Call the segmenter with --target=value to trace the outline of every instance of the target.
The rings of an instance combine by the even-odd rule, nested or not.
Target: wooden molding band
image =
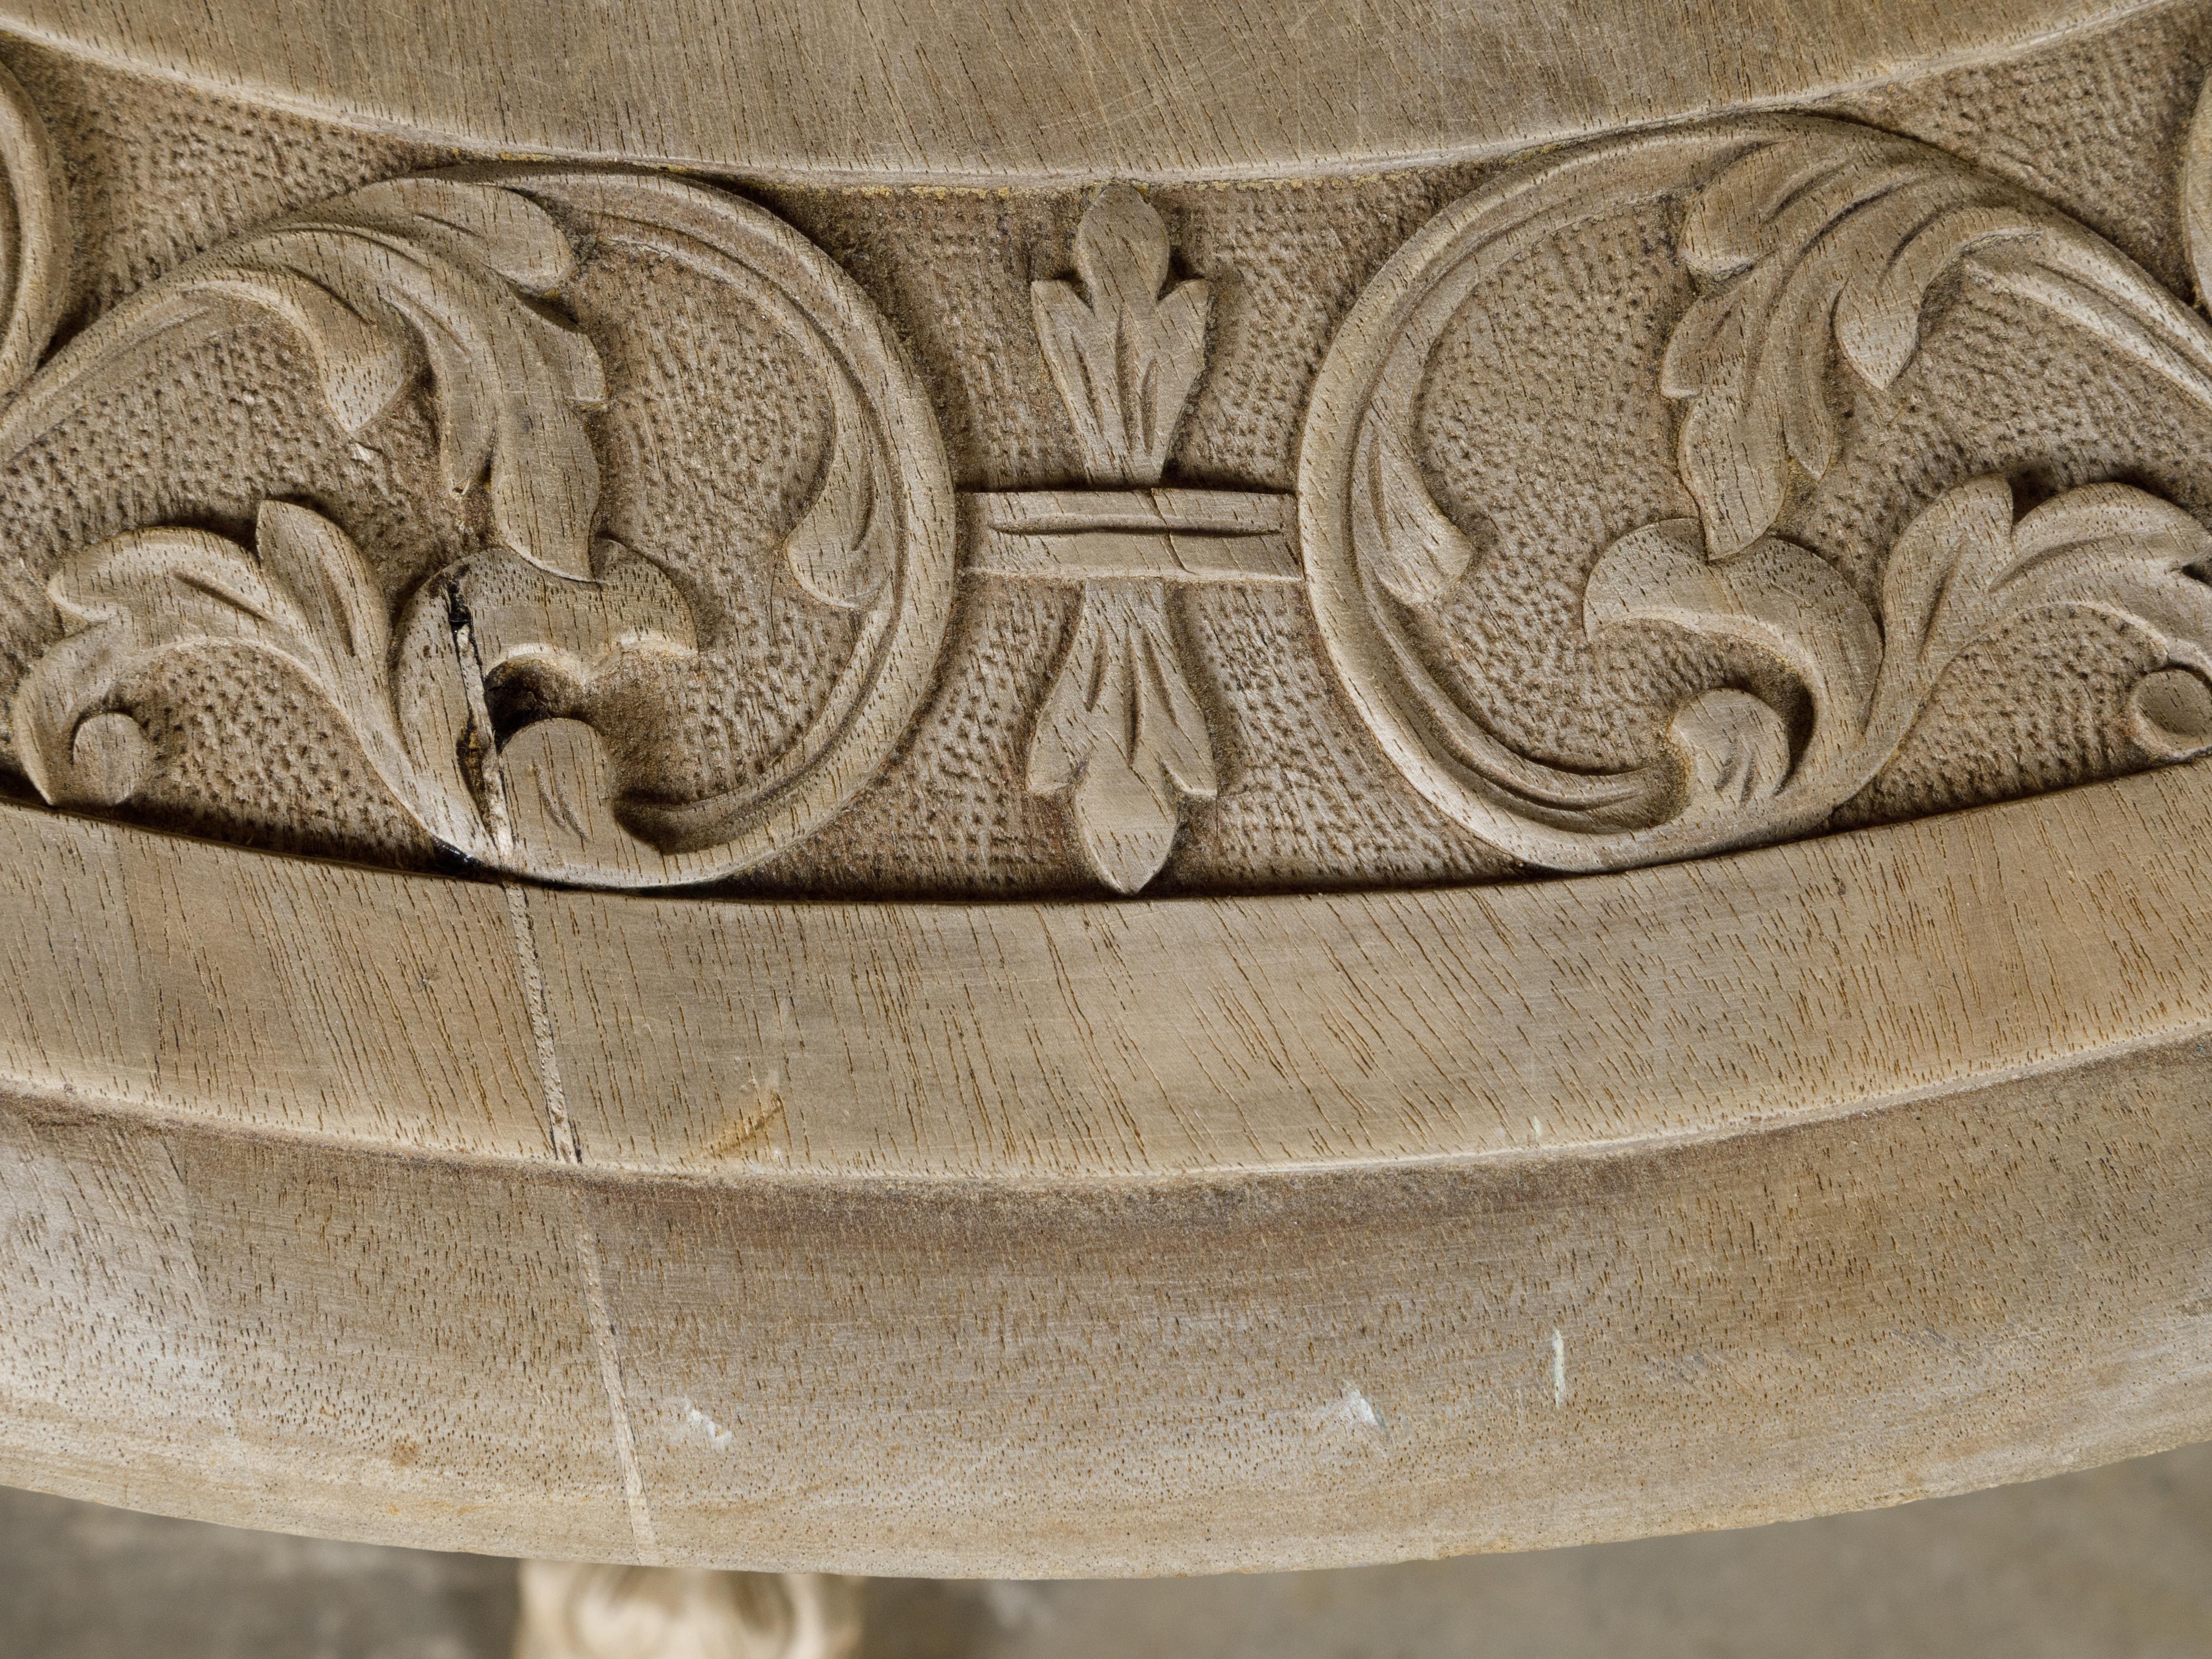
[[[1438,1160],[1505,1161],[1768,1129],[2194,1039],[2212,1027],[2212,881],[2192,848],[2212,780],[2186,769],[1930,820],[1622,875],[1495,888],[1127,903],[929,904],[713,902],[552,891],[283,859],[15,807],[0,808],[0,1076],[25,1094],[65,1090],[113,1112],[445,1156],[538,1162],[580,1152],[586,1166],[727,1182],[890,1176],[1011,1182],[1200,1177]]]
[[[123,7],[102,0],[6,0],[0,27],[65,49],[248,98],[503,153],[680,163],[812,179],[1012,182],[1068,179],[1271,176],[1318,168],[1345,172],[1514,150],[1643,123],[1796,101],[1917,71],[1985,59],[2149,9],[2139,0],[1900,0],[1809,8],[1780,0],[1729,0],[1686,9],[1656,0],[1521,0],[1475,6],[1428,0],[1308,7],[1286,27],[1273,9],[1200,0],[1164,7],[1126,1],[1083,9],[1079,30],[1022,0],[818,0],[775,12],[725,0],[599,4],[594,0],[539,0],[526,21],[464,0],[365,8],[339,0],[228,0],[218,9]]]
[[[0,1151],[13,1214],[0,1253],[0,1480],[250,1525],[544,1556],[925,1573],[1149,1572],[1318,1565],[1763,1521],[1959,1489],[2173,1444],[2212,1429],[2212,1119],[2203,1111],[2208,896],[2190,844],[2212,782],[2189,768],[1984,811],[1621,876],[1480,891],[1045,907],[750,905],[550,892],[274,858],[22,810],[1,812]],[[1642,1039],[1595,1036],[1594,951]],[[1296,979],[1318,1013],[1273,1028],[1272,974]],[[1030,1060],[974,1043],[980,1023],[1034,1033]]]
[[[1314,1566],[1744,1523],[1964,1489],[2212,1434],[2212,882],[2199,851],[2212,799],[2212,423],[2210,1],[1961,0],[1957,4],[1389,0],[1364,7],[820,3],[761,15],[716,0],[531,7],[0,0],[0,475],[15,526],[0,595],[0,1480],[256,1526],[555,1559],[935,1574],[1102,1574]]]

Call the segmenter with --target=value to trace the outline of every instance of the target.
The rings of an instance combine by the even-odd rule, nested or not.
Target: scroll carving
[[[0,420],[0,454],[12,453],[134,371],[143,348],[232,328],[241,307],[282,318],[303,343],[339,430],[358,439],[427,381],[444,489],[458,503],[482,490],[491,541],[416,586],[394,626],[360,550],[338,525],[295,502],[264,501],[252,549],[200,529],[153,526],[73,555],[47,584],[65,632],[24,674],[13,696],[13,727],[26,776],[55,805],[120,806],[148,781],[153,749],[118,702],[132,677],[162,654],[240,648],[270,657],[313,685],[340,717],[378,779],[435,842],[486,866],[544,878],[621,884],[692,879],[757,860],[834,807],[866,774],[830,763],[842,743],[889,744],[900,728],[944,618],[927,575],[948,571],[949,549],[931,515],[950,507],[928,446],[905,458],[923,474],[902,501],[891,479],[888,436],[864,407],[860,380],[791,291],[817,276],[832,292],[807,297],[862,341],[865,369],[913,403],[894,360],[821,262],[767,216],[709,191],[657,179],[510,172],[401,179],[369,187],[191,261],[104,317],[40,370]],[[817,485],[785,544],[791,574],[815,602],[857,617],[859,652],[813,729],[746,792],[680,803],[624,798],[603,738],[588,720],[504,719],[501,693],[520,673],[587,705],[596,685],[629,658],[695,654],[700,634],[690,605],[653,561],[596,533],[601,476],[584,414],[607,399],[605,369],[589,337],[548,307],[577,266],[562,210],[594,214],[601,236],[636,238],[703,266],[807,341],[830,383],[833,422]]]
[[[1680,818],[1687,823],[1761,810],[1826,810],[1856,795],[1893,754],[1946,671],[1971,647],[2038,609],[2099,610],[2155,639],[2170,665],[2138,683],[2135,703],[2139,738],[2160,758],[2181,759],[2212,742],[2212,586],[2195,573],[2212,560],[2212,536],[2173,506],[2124,484],[2090,485],[2046,502],[2014,522],[2013,490],[2002,478],[1983,477],[1955,489],[1913,521],[1892,552],[1877,618],[1824,561],[1784,540],[1765,537],[1732,560],[1712,560],[1692,520],[1664,520],[1612,545],[1592,575],[1585,605],[1592,631],[1644,622],[1737,638],[1782,659],[1806,690],[1813,707],[1813,732],[1796,755],[1782,717],[1771,706],[1733,689],[1705,692],[1675,715],[1670,732],[1686,768]]]
[[[2097,383],[2152,388],[2212,429],[2212,325],[2115,246],[2030,191],[1920,140],[1841,119],[1777,115],[1638,133],[1501,169],[1374,268],[1351,258],[1304,356],[1268,337],[1318,253],[1285,255],[1307,204],[1286,190],[1257,218],[1216,209],[1217,191],[1085,188],[1073,238],[1033,282],[1007,238],[969,237],[930,267],[969,286],[942,297],[725,189],[642,170],[500,167],[404,173],[246,228],[146,282],[48,351],[68,302],[71,218],[57,151],[20,86],[1,78],[0,467],[75,482],[75,436],[191,355],[260,331],[311,390],[318,432],[368,456],[421,439],[390,488],[425,504],[379,521],[284,472],[218,508],[94,513],[99,532],[48,542],[1,649],[9,785],[57,806],[153,816],[182,788],[146,688],[262,675],[301,689],[407,834],[462,866],[578,885],[670,886],[747,873],[807,892],[833,856],[856,890],[933,890],[923,853],[1024,840],[983,891],[1234,883],[1259,886],[1611,869],[1751,846],[1881,817],[1880,793],[1944,725],[1956,688],[2029,637],[2100,680],[2099,732],[2018,787],[2199,757],[2212,746],[2212,487],[1947,406],[1936,372],[1977,326],[1978,388],[2063,344]],[[970,403],[1007,442],[957,495],[941,416],[958,352],[990,356]],[[2200,270],[2212,198],[2202,118],[2176,195]],[[281,747],[283,722],[236,720],[237,743]],[[967,643],[950,625],[960,605],[1006,632]],[[891,215],[902,226],[954,207],[917,191]],[[1571,410],[1564,379],[1617,375]],[[938,302],[962,327],[930,336]]]
[[[2154,647],[2163,660],[2135,687],[2132,727],[2152,759],[2186,759],[2212,744],[2212,540],[2192,516],[2120,481],[2074,488],[2020,514],[2006,477],[1964,480],[1923,508],[1895,539],[1873,605],[1819,552],[1788,533],[1793,502],[1844,462],[1855,398],[1890,392],[1913,362],[1928,315],[1970,283],[2014,296],[2212,409],[2212,330],[2108,243],[2031,197],[1917,143],[1838,123],[1782,118],[1602,144],[1529,168],[1449,210],[1382,273],[1340,337],[1316,392],[1303,465],[1304,521],[1323,634],[1356,703],[1418,787],[1464,824],[1530,862],[1566,870],[1605,868],[1700,854],[1809,831],[1860,793],[1898,750],[1947,672],[1971,649],[2040,611],[2099,611]],[[1417,459],[1419,407],[1439,337],[1488,280],[1545,240],[1598,214],[1680,198],[1680,254],[1700,288],[1668,335],[1657,389],[1675,404],[1679,479],[1697,514],[1646,523],[1607,546],[1586,579],[1581,613],[1589,639],[1655,626],[1700,636],[1765,657],[1796,687],[1804,719],[1745,686],[1715,684],[1677,707],[1666,729],[1669,757],[1611,771],[1565,768],[1502,738],[1485,710],[1468,704],[1421,625],[1489,550],[1490,525],[1457,522],[1437,504]]]

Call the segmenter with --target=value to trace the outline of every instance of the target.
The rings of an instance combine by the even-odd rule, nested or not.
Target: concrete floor
[[[2212,1445],[1999,1492],[1751,1531],[1328,1573],[1130,1583],[963,1583],[879,1580],[869,1587],[867,1659],[2203,1659],[2212,1656]],[[0,1659],[505,1659],[516,1607],[510,1563],[312,1541],[149,1517],[0,1490]]]

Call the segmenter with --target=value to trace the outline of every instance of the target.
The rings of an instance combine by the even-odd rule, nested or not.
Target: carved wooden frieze
[[[255,844],[586,885],[923,896],[1331,887],[1627,868],[1947,809],[2196,757],[2212,744],[2212,336],[2175,250],[2212,212],[2203,173],[2121,122],[2095,125],[2101,164],[2161,173],[2171,233],[2092,228],[2093,206],[2024,181],[2002,134],[1948,127],[1964,82],[1812,112],[1686,123],[1514,159],[1367,178],[1142,189],[1118,181],[991,191],[766,185],[613,166],[484,162],[146,83],[23,46],[0,97],[8,198],[0,490],[10,529],[0,589],[0,769],[24,798]],[[164,143],[244,128],[308,161],[241,190],[222,154],[148,185]],[[2040,49],[2069,73],[2127,37],[2127,26]],[[87,114],[135,98],[160,116],[134,137]]]
[[[2008,429],[2013,465],[1953,481],[1898,444],[1900,418],[1941,395],[1913,374],[1918,359],[1999,325],[2043,349],[2085,350],[2103,374],[2212,410],[2212,330],[2117,249],[2030,195],[1920,143],[1842,122],[1751,120],[1595,145],[1512,174],[1439,215],[1365,292],[1321,372],[1302,457],[1302,523],[1321,627],[1342,678],[1376,734],[1429,799],[1474,832],[1538,866],[1581,871],[1690,856],[1814,831],[1866,793],[1936,704],[1951,671],[2030,618],[2077,611],[2120,624],[2060,644],[2069,657],[2102,647],[2144,669],[2125,690],[2129,739],[2143,760],[2184,759],[2212,744],[2212,539],[2186,510],[2117,479],[2073,483],[2078,454]],[[1489,473],[1517,471],[1520,457],[1478,425],[1466,384],[1516,349],[1482,305],[1533,258],[1577,235],[1629,227],[1660,240],[1692,280],[1688,304],[1670,308],[1653,391],[1669,405],[1679,495],[1598,550],[1550,648],[1582,657],[1583,678],[1618,678],[1620,700],[1661,715],[1664,749],[1569,766],[1513,730],[1514,690],[1484,673],[1503,631],[1470,580],[1479,562],[1511,558],[1514,540],[1480,503],[1501,485],[1468,469],[1459,515],[1435,499],[1429,454],[1480,442]],[[1991,386],[1996,408],[1942,411],[1966,426],[2039,414]],[[1595,485],[1585,454],[1538,457],[1557,488]],[[2037,476],[2042,501],[2023,508],[2011,476]]]
[[[2212,0],[1700,0],[833,3],[0,0],[0,1479],[228,1521],[580,1562],[1015,1576],[1283,1569],[1766,1521],[2042,1474],[2212,1434],[2212,874],[2197,852],[2212,784]],[[738,1638],[842,1640],[830,1596],[777,1607],[695,1577],[653,1583]],[[586,1646],[632,1627],[606,1574],[548,1572],[530,1592],[546,1640]]]

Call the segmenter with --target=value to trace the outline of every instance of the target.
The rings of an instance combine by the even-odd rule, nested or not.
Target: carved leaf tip
[[[1780,660],[1805,687],[1814,709],[1814,729],[1802,764],[1825,767],[1857,742],[1866,728],[1882,656],[1882,639],[1872,613],[1824,559],[1789,542],[1768,537],[1730,562],[1710,561],[1696,520],[1664,520],[1632,532],[1607,548],[1593,573],[1585,592],[1585,622],[1590,634],[1634,623],[1663,623],[1747,645]],[[1717,726],[1718,707],[1692,724],[1688,735],[1693,744]],[[1728,726],[1743,732],[1742,709],[1732,704]]]
[[[0,396],[14,392],[28,379],[44,354],[67,301],[73,244],[64,171],[43,118],[24,88],[4,67],[0,67],[0,169],[3,169],[11,240],[0,250],[0,305],[4,305],[4,321],[0,323]]]
[[[568,580],[586,580],[599,491],[599,464],[579,413],[605,400],[604,368],[588,337],[535,302],[573,273],[576,257],[565,231],[546,209],[511,187],[425,176],[369,185],[185,265],[169,283],[170,290],[256,306],[289,322],[305,341],[333,420],[351,436],[382,417],[426,370],[445,486],[458,499],[484,485],[494,535],[520,556]]]
[[[888,586],[896,560],[896,533],[890,501],[891,484],[856,397],[840,374],[834,383],[832,428],[822,474],[811,501],[786,542],[785,556],[794,577],[809,594],[827,605],[847,611],[865,611]]]
[[[1079,224],[1075,237],[1075,264],[1095,303],[1109,300],[1117,303],[1149,301],[1159,296],[1168,279],[1172,246],[1164,221],[1146,198],[1130,184],[1117,182],[1103,187],[1091,202]]]
[[[344,720],[377,772],[406,799],[412,784],[390,697],[389,631],[374,580],[349,537],[304,507],[269,502],[258,515],[255,551],[208,532],[175,527],[134,532],[104,542],[68,561],[48,586],[69,631],[33,664],[17,688],[14,713],[27,774],[45,798],[56,804],[118,805],[149,780],[151,749],[122,733],[108,705],[137,672],[163,653],[214,647],[250,647],[287,664],[321,693]]]
[[[1916,698],[1932,686],[1934,676],[1987,623],[1987,600],[2014,554],[2014,496],[2008,481],[1994,477],[1974,479],[1954,488],[1917,515],[1893,545],[1885,572],[1882,599],[1887,678],[1898,696],[1902,677],[1910,676]]]
[[[348,659],[380,673],[389,650],[388,623],[376,585],[356,545],[336,525],[322,515],[295,503],[270,500],[262,503],[256,518],[256,551],[265,572],[295,596],[307,631],[330,641]]]
[[[1779,714],[1761,699],[1738,690],[1725,688],[1706,692],[1686,705],[1671,721],[1668,736],[1685,762],[1687,797],[1682,817],[1737,812],[1779,793],[1790,773],[1791,756],[1788,731]]]
[[[1832,359],[1876,392],[1891,388],[1918,351],[1929,298],[1942,276],[1977,248],[2044,234],[2051,220],[2010,188],[1913,142],[1871,132],[1840,147],[1831,134],[1809,132],[1781,137],[1739,155],[1702,189],[1687,212],[1681,241],[1686,263],[1708,284],[1676,325],[1662,359],[1662,393],[1686,404],[1677,437],[1680,475],[1697,505],[1713,557],[1728,559],[1753,546],[1778,524],[1787,504],[1793,465],[1814,480],[1825,477],[1842,453],[1844,432]]]
[[[1431,606],[1449,596],[1471,569],[1478,555],[1475,542],[1437,506],[1406,442],[1382,420],[1370,419],[1359,453],[1352,498],[1352,537],[1357,560],[1398,601],[1416,608]]]
[[[1075,265],[1083,287],[1054,280],[1032,284],[1033,317],[1042,351],[1076,431],[1086,469],[1099,479],[1140,484],[1156,483],[1164,472],[1176,430],[1204,368],[1211,294],[1202,279],[1169,286],[1171,247],[1166,228],[1155,209],[1133,186],[1117,183],[1101,191],[1087,209],[1075,236]]]
[[[2014,491],[2002,477],[1982,477],[1955,487],[1921,512],[1899,538],[1884,584],[1884,617],[1889,648],[1881,690],[1885,723],[1902,732],[1947,669],[1968,650],[2033,611],[2071,608],[2102,611],[2151,638],[2168,654],[2166,665],[2144,677],[2130,692],[2130,717],[2137,741],[2155,758],[2178,758],[2203,751],[2211,731],[2212,590],[2202,574],[2212,566],[2212,534],[2184,510],[2132,486],[2109,482],[2077,488],[2037,507],[2014,521]]]
[[[1029,757],[1029,786],[1033,794],[1066,797],[1079,844],[1095,876],[1117,893],[1132,894],[1147,885],[1171,854],[1185,799],[1212,799],[1219,787],[1212,744],[1201,708],[1182,669],[1162,594],[1157,586],[1130,588],[1094,583],[1084,590],[1076,624],[1033,734]]]
[[[501,750],[514,850],[535,873],[553,878],[611,866],[635,871],[651,868],[659,858],[653,848],[629,831],[615,815],[619,781],[602,733],[582,720],[552,719],[533,722],[511,738]]]
[[[417,175],[370,185],[348,197],[351,216],[361,223],[391,228],[458,264],[479,266],[528,293],[550,294],[574,274],[577,263],[574,247],[551,213],[538,203],[505,185],[448,176]]]

